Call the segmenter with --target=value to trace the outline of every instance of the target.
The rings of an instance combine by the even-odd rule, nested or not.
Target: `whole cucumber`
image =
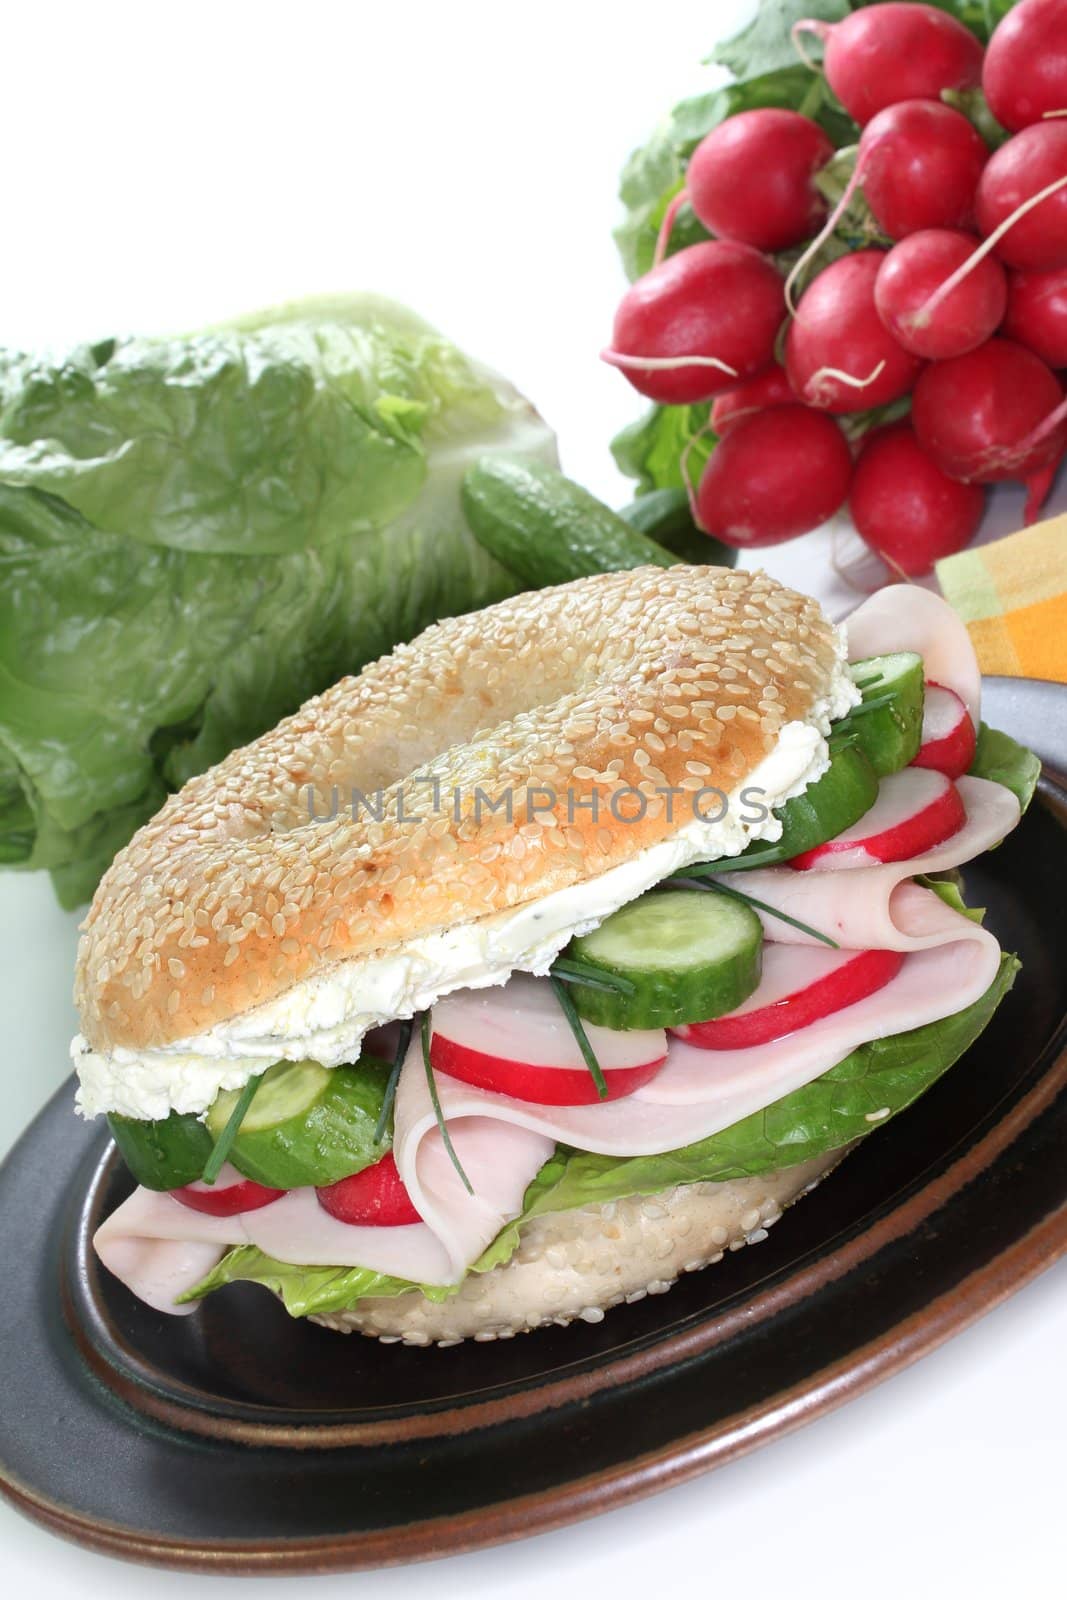
[[[697,565],[735,566],[738,554],[737,550],[704,533],[693,519],[688,496],[684,489],[667,488],[642,494],[620,509],[619,516],[635,530],[663,547],[686,563]]]
[[[678,558],[637,531],[587,491],[548,466],[521,458],[500,455],[482,458],[467,471],[462,488],[462,506],[474,537],[530,589],[564,583],[591,574],[632,569],[646,565],[668,567],[678,564]]]

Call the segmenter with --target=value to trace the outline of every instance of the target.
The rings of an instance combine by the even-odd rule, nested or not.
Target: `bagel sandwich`
[[[1010,985],[1016,963],[961,900],[957,870],[1013,829],[1032,785],[1033,758],[1000,734],[996,773],[1020,772],[1014,787],[982,776],[978,670],[965,628],[942,600],[915,588],[883,590],[838,628],[807,598],[758,573],[680,566],[595,575],[443,622],[307,704],[276,729],[184,786],[114,859],[84,922],[76,969],[78,1110],[104,1116],[137,1186],[95,1234],[98,1259],[148,1305],[179,1315],[233,1281],[263,1284],[296,1316],[413,1345],[504,1337],[549,1323],[591,1320],[755,1240],[863,1138],[906,1107],[971,1044]]]

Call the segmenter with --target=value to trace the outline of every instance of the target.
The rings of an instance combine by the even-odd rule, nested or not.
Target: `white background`
[[[0,342],[43,346],[119,332],[190,328],[236,311],[318,290],[373,287],[410,303],[464,346],[510,375],[558,429],[566,469],[615,504],[626,498],[606,441],[640,407],[624,383],[596,361],[622,282],[611,237],[620,162],[675,100],[714,81],[699,60],[748,8],[731,0],[684,3],[365,4],[186,3],[182,5],[36,5],[5,16],[1,115],[5,227],[0,256]],[[511,1600],[596,1586],[617,1597],[655,1593],[821,1597],[1048,1595],[1061,1592],[1067,1265],[1059,1267],[936,1355],[835,1415],[708,1478],[584,1525],[519,1546],[363,1578],[271,1580],[270,1594],[327,1597],[371,1586],[381,1600],[490,1594]],[[75,919],[57,912],[44,879],[0,879],[0,1144],[9,1143],[66,1072]],[[0,1505],[3,1571],[10,1589],[39,1596],[184,1597],[231,1582],[131,1569],[61,1544]],[[793,546],[810,588],[819,584],[821,545]]]

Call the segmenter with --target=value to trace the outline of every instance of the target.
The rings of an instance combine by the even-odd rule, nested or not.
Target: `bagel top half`
[[[188,783],[121,851],[100,884],[85,923],[77,962],[76,997],[87,1042],[96,1051],[157,1049],[239,1016],[336,963],[395,949],[413,937],[481,919],[595,877],[677,832],[680,823],[658,790],[736,789],[774,748],[786,723],[826,724],[842,672],[840,639],[815,602],[758,573],[679,566],[605,574],[513,598],[477,613],[445,621],[306,704],[278,727]],[[537,787],[542,808],[475,806],[475,790],[493,802]],[[622,787],[644,797],[641,818],[610,812],[607,802]],[[384,790],[383,820],[348,799]],[[450,800],[438,810],[427,805],[430,778]],[[586,805],[595,791],[601,803],[595,819]],[[341,800],[334,818],[328,817],[335,785]]]

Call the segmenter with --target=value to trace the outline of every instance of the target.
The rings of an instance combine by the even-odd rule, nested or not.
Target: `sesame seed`
[[[273,731],[185,785],[115,858],[86,920],[77,969],[83,1028],[94,1044],[146,1046],[182,1038],[184,996],[223,1020],[277,995],[324,963],[390,948],[425,932],[519,905],[625,862],[678,827],[653,791],[662,786],[698,787],[712,770],[700,757],[714,752],[717,773],[744,776],[767,754],[787,721],[808,720],[835,667],[834,634],[815,604],[761,574],[682,566],[601,574],[547,591],[521,594],[481,613],[446,620],[313,700]],[[494,795],[540,783],[585,800],[630,786],[650,800],[642,819],[609,825],[586,811],[571,822],[564,802],[535,816],[473,813],[474,786]],[[352,815],[343,802],[334,821],[309,825],[304,788],[316,788],[320,813],[333,785],[383,791],[383,820]],[[431,814],[424,775],[431,769],[442,787],[441,814]],[[405,811],[424,822],[396,823],[396,799],[403,792]],[[457,786],[465,797],[460,819],[453,817],[450,795]]]

